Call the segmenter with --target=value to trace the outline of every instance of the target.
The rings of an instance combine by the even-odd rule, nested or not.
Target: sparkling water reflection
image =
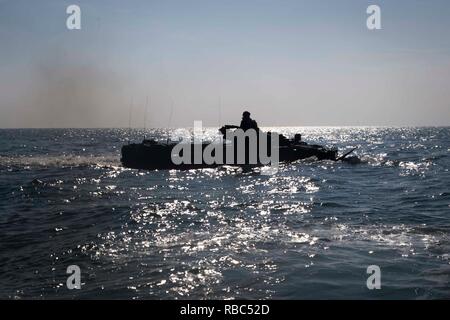
[[[119,161],[120,145],[129,139],[138,141],[144,133],[138,131],[110,130],[0,130],[1,213],[0,217],[1,297],[12,298],[42,297],[49,298],[220,298],[450,298],[449,272],[450,232],[449,153],[450,130],[446,128],[277,128],[276,130],[290,136],[300,130],[305,140],[338,147],[342,150],[358,147],[357,153],[363,163],[355,165],[310,159],[282,165],[275,176],[261,175],[258,168],[250,171],[232,167],[184,171],[141,171],[122,168]],[[75,263],[82,268],[83,289],[76,292],[65,289],[65,267]],[[374,293],[365,288],[366,268],[372,264],[380,265],[383,273],[383,290]],[[165,139],[166,130],[152,130],[145,135]],[[204,137],[212,140],[216,130],[207,130]]]

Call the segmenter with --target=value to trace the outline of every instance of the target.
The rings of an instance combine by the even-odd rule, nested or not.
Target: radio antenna
[[[219,97],[219,104],[218,108],[219,108],[218,112],[218,116],[219,120],[218,127],[222,126],[221,125],[221,115],[222,103],[222,99],[220,95]]]
[[[148,95],[147,94],[146,101],[144,117],[144,141],[146,138],[146,130],[147,118],[147,114],[149,99]]]
[[[133,102],[133,97],[131,97],[131,100],[129,110],[129,125],[128,129],[129,127],[128,138],[128,143],[130,143],[131,131],[131,122],[132,118]]]
[[[171,107],[169,116],[169,120],[167,130],[167,144],[169,144],[169,137],[170,129],[173,113],[174,103],[172,98],[172,100]]]

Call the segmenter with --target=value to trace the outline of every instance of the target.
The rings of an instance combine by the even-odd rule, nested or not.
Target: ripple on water
[[[78,297],[181,298],[284,298],[369,297],[367,292],[359,290],[366,280],[365,267],[374,263],[386,269],[384,298],[448,297],[450,289],[448,282],[450,242],[448,213],[450,209],[448,163],[448,129],[370,128],[302,128],[303,137],[309,141],[338,146],[342,150],[358,147],[356,154],[364,160],[358,165],[310,159],[282,165],[275,176],[264,176],[258,168],[247,170],[225,166],[221,168],[183,171],[148,171],[124,169],[118,164],[120,144],[127,131],[107,131],[103,140],[110,143],[96,143],[99,132],[67,133],[65,139],[85,139],[79,151],[72,142],[63,156],[53,156],[59,153],[50,142],[37,153],[17,157],[6,152],[0,158],[2,213],[0,217],[0,234],[1,258],[8,263],[0,265],[1,296],[30,297],[73,297],[64,289],[65,265],[80,264],[86,275],[86,289],[78,293]],[[281,128],[289,136],[299,129]],[[115,153],[109,149],[108,144],[116,145]],[[106,149],[112,157],[101,156]],[[23,149],[9,146],[16,153]]]

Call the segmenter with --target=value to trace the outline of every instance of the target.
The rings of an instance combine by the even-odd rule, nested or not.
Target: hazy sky
[[[131,120],[133,127],[144,127],[145,97],[149,96],[147,127],[168,127],[172,104],[174,109],[170,126],[192,126],[194,120],[203,120],[205,126],[239,122],[243,110],[248,109],[261,126],[292,125],[450,125],[450,1],[446,0],[325,0],[190,0],[170,1],[60,0],[46,1],[0,0],[0,127],[128,127],[131,99],[134,103]],[[368,4],[378,4],[382,11],[382,30],[370,31],[366,26]],[[67,30],[66,25],[66,7],[74,3],[81,7],[81,30]]]

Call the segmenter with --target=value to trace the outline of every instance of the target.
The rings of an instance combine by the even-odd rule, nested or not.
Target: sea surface
[[[11,299],[328,299],[450,299],[450,128],[309,127],[305,128],[271,128],[290,136],[299,131],[307,142],[339,147],[340,153],[355,147],[362,164],[353,164],[310,159],[282,165],[275,176],[262,175],[259,168],[249,170],[233,167],[185,171],[147,171],[122,168],[120,161],[120,147],[129,141],[140,142],[143,137],[166,140],[168,130],[88,129],[32,129],[0,130],[0,298]],[[69,290],[66,285],[69,265],[80,266],[82,289]],[[366,283],[368,277],[367,268],[372,265],[380,266],[381,289],[369,290]],[[205,138],[212,138],[216,130],[206,129]]]

